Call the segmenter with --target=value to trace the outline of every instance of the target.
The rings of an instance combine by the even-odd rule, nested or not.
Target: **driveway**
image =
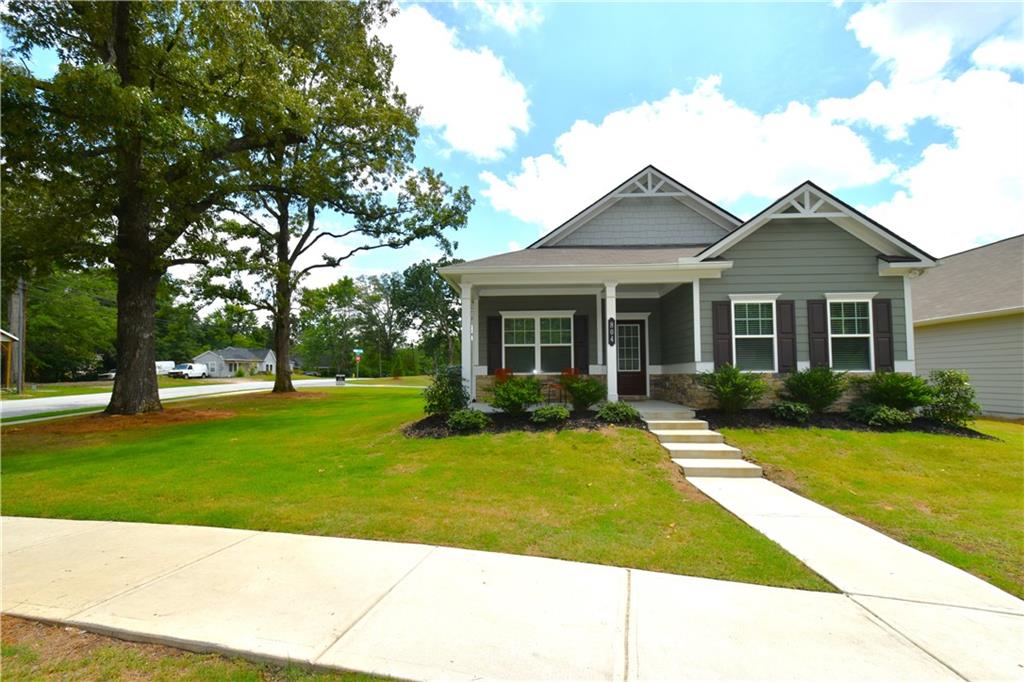
[[[911,680],[1020,679],[1024,615],[965,607],[947,607],[917,618],[893,617],[885,606],[902,602],[897,598],[880,598],[866,605],[845,594],[802,591],[581,563],[425,545],[188,526],[3,517],[3,611],[12,615],[53,621],[125,638],[276,661],[290,661],[410,679],[741,680]]]
[[[76,410],[89,408],[102,409],[109,403],[110,392],[79,395],[27,399],[19,400],[8,400],[0,402],[0,416],[5,419],[69,410]],[[205,384],[159,389],[161,400],[169,400],[210,395],[267,390],[273,388],[273,381],[253,381],[246,382],[219,384]],[[333,386],[336,381],[332,378],[294,381],[298,388],[306,387]]]

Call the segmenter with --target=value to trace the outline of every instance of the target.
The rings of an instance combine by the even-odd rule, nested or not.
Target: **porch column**
[[[605,341],[607,396],[608,401],[613,402],[618,401],[617,372],[617,349],[610,344],[613,337],[607,333],[608,324],[616,318],[616,283],[608,281],[605,285],[605,326],[606,330],[604,335]],[[616,344],[618,341],[616,332],[615,337]]]
[[[473,364],[472,321],[473,306],[472,301],[472,283],[462,283],[461,288],[461,361],[462,383],[472,399],[474,398]]]

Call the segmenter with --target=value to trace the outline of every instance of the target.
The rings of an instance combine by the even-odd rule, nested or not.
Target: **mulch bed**
[[[599,421],[593,411],[571,413],[569,420],[553,424],[538,424],[531,421],[528,415],[516,417],[503,413],[490,414],[491,424],[478,433],[502,433],[519,431],[532,432],[552,432],[566,430],[596,430],[610,425],[606,422]],[[403,430],[406,436],[417,438],[441,438],[467,434],[449,429],[445,417],[435,415],[426,417],[407,426]],[[618,424],[628,428],[646,428],[644,422],[638,422],[630,424]]]
[[[891,433],[903,431],[956,436],[989,440],[999,440],[991,436],[969,428],[952,427],[927,419],[918,417],[909,424],[899,428],[880,428],[867,425],[850,419],[845,413],[829,413],[812,415],[806,424],[796,424],[774,418],[767,409],[755,409],[743,410],[734,414],[728,414],[715,409],[696,411],[697,418],[707,421],[711,429],[730,428],[768,429],[781,427],[800,428],[821,428],[867,432],[880,432]]]

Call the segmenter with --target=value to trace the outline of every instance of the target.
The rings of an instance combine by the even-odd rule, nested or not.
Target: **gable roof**
[[[648,165],[600,198],[526,248],[533,249],[554,245],[601,212],[624,198],[659,197],[669,197],[674,198],[703,216],[726,231],[730,231],[743,222],[739,218],[676,180],[652,165]]]
[[[251,349],[240,347],[229,346],[224,348],[210,351],[226,360],[239,361],[261,361],[272,351],[269,349]]]
[[[825,218],[831,221],[878,250],[892,262],[912,263],[924,267],[932,267],[936,259],[923,250],[909,242],[811,181],[807,180],[799,185],[744,223],[740,227],[709,246],[698,257],[698,261],[717,257],[773,219]]]
[[[1000,315],[1024,310],[1024,234],[941,258],[937,266],[923,275],[912,280],[913,316],[915,324]]]

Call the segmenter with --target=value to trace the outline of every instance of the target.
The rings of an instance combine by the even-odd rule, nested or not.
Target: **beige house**
[[[937,267],[912,280],[914,333],[918,373],[925,375],[936,369],[955,368],[968,372],[985,414],[1008,417],[1024,417],[1024,234],[1014,237],[939,259]]]

